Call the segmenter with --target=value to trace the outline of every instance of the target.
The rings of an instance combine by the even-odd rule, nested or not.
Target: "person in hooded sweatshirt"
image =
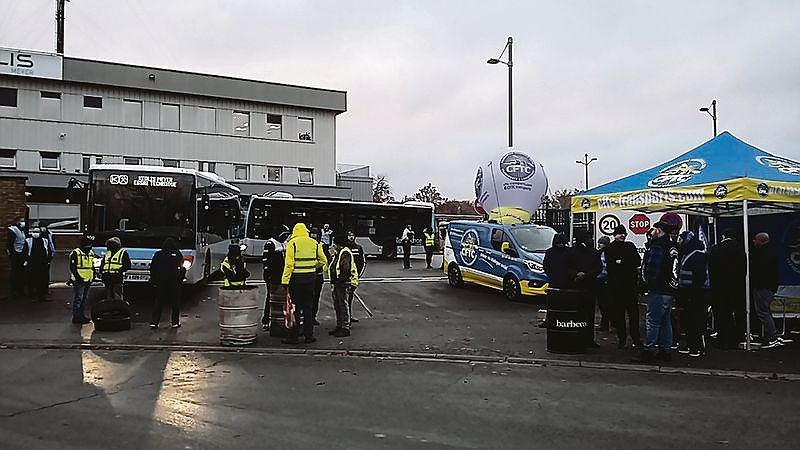
[[[708,278],[707,257],[704,246],[692,231],[683,231],[678,237],[679,253],[678,290],[677,294],[684,306],[683,326],[686,331],[688,347],[679,349],[680,353],[687,353],[692,357],[699,357],[705,350],[704,336],[706,327]]]
[[[575,243],[569,259],[568,269],[569,275],[574,277],[574,288],[584,292],[583,316],[587,323],[585,337],[587,346],[595,348],[600,348],[594,338],[595,305],[598,282],[598,276],[602,269],[601,261],[594,247],[591,233],[586,230],[575,230]]]
[[[314,335],[313,302],[315,281],[317,277],[317,269],[327,266],[327,259],[321,243],[311,238],[305,224],[299,222],[293,227],[292,235],[286,246],[285,262],[281,283],[287,287],[290,296],[295,306],[295,328],[291,330],[292,336],[282,341],[288,344],[299,344],[299,325],[302,320],[305,343],[311,343],[316,341]]]
[[[605,249],[606,268],[608,273],[608,286],[610,301],[615,318],[614,323],[618,337],[618,348],[622,349],[626,347],[629,333],[633,346],[641,349],[641,338],[639,329],[638,286],[639,268],[641,264],[641,259],[635,244],[627,240],[627,231],[624,225],[619,225],[614,230],[614,240]]]
[[[561,289],[572,287],[573,280],[570,276],[568,268],[570,253],[570,249],[567,245],[567,237],[562,233],[556,233],[553,238],[551,247],[545,253],[543,264],[543,269],[549,280],[548,285],[551,288]]]
[[[183,256],[179,249],[176,241],[172,238],[167,238],[164,242],[161,249],[154,254],[150,266],[150,281],[154,289],[155,297],[155,306],[152,313],[150,327],[154,329],[158,327],[161,317],[163,306],[168,302],[171,306],[171,322],[172,328],[180,328],[180,289],[186,270],[183,266]]]

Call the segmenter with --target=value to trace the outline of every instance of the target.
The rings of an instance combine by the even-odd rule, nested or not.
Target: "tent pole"
[[[718,235],[718,217],[716,216],[712,216],[712,217],[714,224],[714,242],[713,240],[714,245],[718,244],[719,240]]]
[[[750,262],[749,237],[748,200],[744,199],[743,202],[743,243],[746,256],[746,266],[747,268],[745,282],[746,294],[745,292],[746,303],[745,307],[746,313],[746,333],[745,348],[747,351],[751,350],[750,305],[751,296],[750,289]]]
[[[571,246],[574,238],[574,225],[575,215],[571,210],[570,213],[569,234],[569,241],[568,245]]]

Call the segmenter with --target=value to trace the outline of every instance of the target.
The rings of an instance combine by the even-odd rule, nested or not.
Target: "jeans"
[[[776,329],[770,309],[770,306],[774,298],[774,293],[768,289],[761,289],[755,288],[752,292],[754,302],[757,316],[764,328],[764,338],[766,342],[770,342],[776,339]]]
[[[83,281],[76,281],[73,282],[73,295],[72,312],[73,318],[82,318],[86,315],[84,312],[88,296],[90,290],[91,282]]]
[[[670,294],[660,293],[649,293],[647,302],[645,350],[652,351],[657,348],[663,351],[668,351],[672,343],[671,311],[674,297]]]

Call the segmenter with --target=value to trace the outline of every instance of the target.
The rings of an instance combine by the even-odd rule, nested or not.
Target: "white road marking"
[[[360,279],[358,283],[392,283],[415,282],[437,282],[447,280],[447,277],[443,276],[427,276],[425,277],[388,277],[366,278]],[[61,289],[70,287],[64,282],[56,282],[49,285],[50,288]],[[255,279],[246,281],[250,285],[263,285],[266,283],[262,280]],[[223,286],[223,281],[213,281],[206,284],[210,286]],[[93,286],[102,286],[102,283],[94,283]],[[329,283],[326,279],[325,284]]]

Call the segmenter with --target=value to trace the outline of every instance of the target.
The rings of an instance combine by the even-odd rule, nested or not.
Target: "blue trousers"
[[[652,351],[659,349],[663,351],[668,351],[672,343],[671,311],[674,299],[673,295],[662,293],[649,293],[647,300],[646,329],[645,350]]]
[[[91,282],[81,281],[75,281],[73,284],[73,301],[72,306],[73,318],[80,318],[84,317],[84,312],[88,296],[90,290]]]

